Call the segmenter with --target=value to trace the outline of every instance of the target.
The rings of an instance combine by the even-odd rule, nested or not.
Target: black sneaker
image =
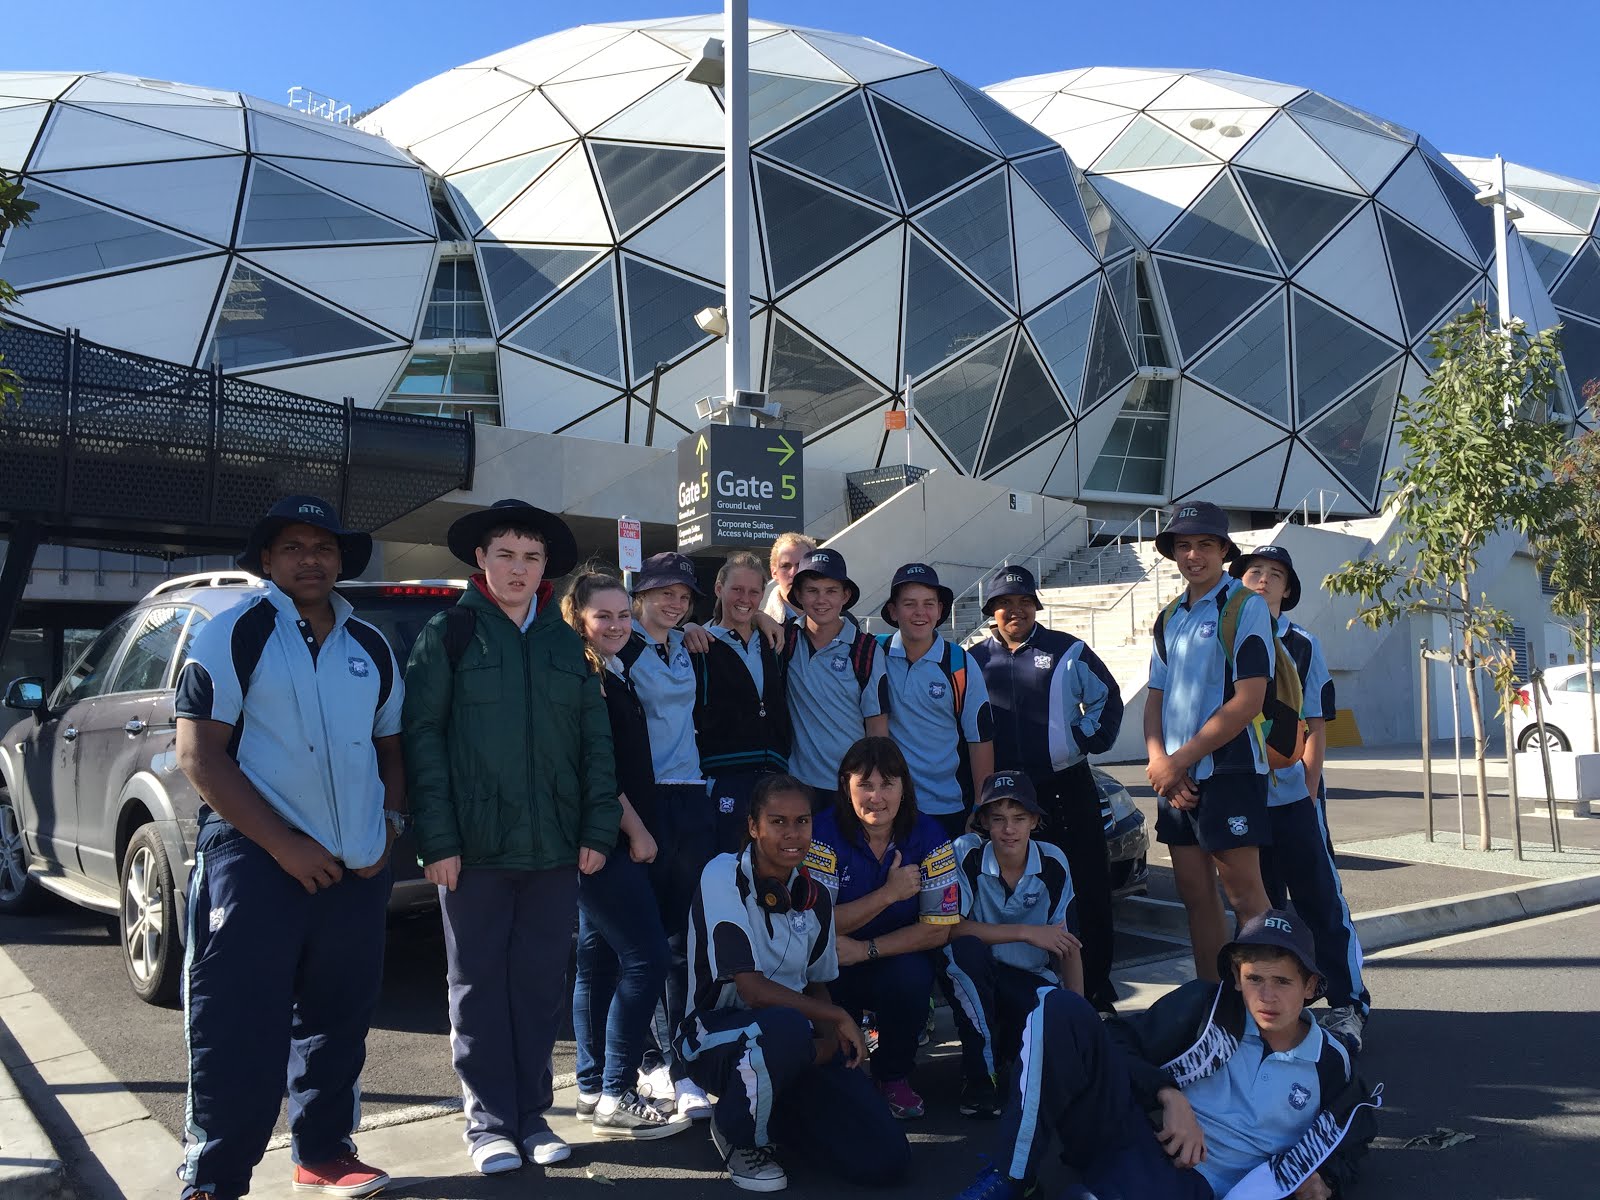
[[[979,1119],[995,1119],[1001,1115],[1000,1097],[993,1076],[983,1075],[964,1080],[960,1103],[960,1112],[963,1116]]]
[[[689,1128],[691,1123],[688,1117],[668,1113],[631,1091],[621,1097],[614,1108],[607,1111],[598,1107],[592,1116],[592,1132],[599,1137],[625,1138],[635,1140],[651,1140],[672,1136]]]

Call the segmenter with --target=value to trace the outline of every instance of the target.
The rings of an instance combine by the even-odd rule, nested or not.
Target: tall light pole
[[[1503,340],[1503,351],[1509,364],[1511,356],[1511,325],[1513,318],[1510,295],[1507,223],[1523,215],[1510,204],[1506,186],[1504,159],[1497,153],[1493,160],[1491,181],[1475,197],[1478,203],[1493,211],[1496,266],[1497,309],[1498,330]],[[1508,394],[1504,403],[1504,421],[1509,429],[1514,419],[1517,397]]]
[[[726,138],[724,174],[725,222],[724,270],[727,332],[724,348],[727,403],[731,405],[739,391],[750,391],[750,299],[749,222],[750,198],[748,36],[748,0],[725,0],[724,25],[724,83]]]

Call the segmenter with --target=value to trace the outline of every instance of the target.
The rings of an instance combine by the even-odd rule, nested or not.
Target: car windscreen
[[[406,665],[412,645],[429,619],[437,613],[454,605],[460,594],[459,589],[428,588],[424,594],[402,594],[401,589],[360,588],[342,591],[352,604],[356,614],[379,629],[388,641],[402,670]]]

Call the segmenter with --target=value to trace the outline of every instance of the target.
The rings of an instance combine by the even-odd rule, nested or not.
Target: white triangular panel
[[[846,257],[837,265],[781,301],[779,307],[825,346],[834,350],[891,391],[896,388],[898,342],[900,337],[904,231],[898,227]]]
[[[1235,160],[1238,165],[1358,194],[1363,190],[1288,114],[1278,114]]]
[[[1159,107],[1163,109],[1218,109],[1223,110],[1264,106],[1259,98],[1229,86],[1227,81],[1210,79],[1198,74],[1183,76],[1159,96]],[[1268,109],[1274,108],[1275,104],[1265,104]]]
[[[58,103],[41,144],[29,167],[34,171],[196,157],[227,153],[222,147]]]
[[[724,395],[726,390],[724,345],[720,342],[714,342],[701,348],[662,374],[659,392],[659,410],[690,429],[704,423],[696,416],[696,402],[707,397]],[[752,319],[750,348],[753,367],[759,368],[765,333],[764,318]],[[647,373],[638,385],[639,393],[647,398],[651,379]],[[761,379],[759,372],[752,374],[752,379]]]
[[[534,84],[540,83],[595,54],[605,46],[619,41],[628,34],[626,29],[586,24],[533,40],[464,65],[468,67],[494,67]]]
[[[1159,74],[1112,83],[1091,83],[1092,72],[1074,84],[1074,92],[1091,98],[1141,109],[1151,105],[1169,89],[1178,77],[1171,74]]]
[[[621,443],[627,430],[626,407],[630,402],[625,398],[614,402],[558,430],[561,435],[611,443]],[[636,440],[641,440],[647,418],[647,406],[634,400],[633,425]]]
[[[1093,184],[1102,197],[1134,230],[1146,244],[1153,244],[1183,210],[1189,207],[1222,168],[1219,163],[1205,165],[1129,172],[1094,176]]]
[[[1062,292],[1096,268],[1096,259],[1013,169],[1011,181],[1012,210],[1022,312],[1029,312],[1055,295]]]
[[[1045,485],[1063,452],[1070,456],[1073,452],[1070,443],[1075,434],[1070,428],[1054,435],[1013,462],[986,477],[1011,489],[1037,493],[1043,492]]]
[[[374,408],[383,400],[400,369],[412,353],[409,348],[268,371],[243,374],[243,378],[336,404],[350,396],[358,407]]]
[[[1073,162],[1081,167],[1096,160],[1135,119],[1135,114],[1125,111],[1125,115],[1087,125],[1056,131],[1049,134],[1061,145]]]
[[[460,68],[426,80],[386,103],[356,126],[384,136],[400,145],[409,145],[418,135],[460,124],[529,91],[532,86],[525,81],[493,70],[479,68]]]
[[[89,340],[146,355],[184,363],[193,363],[228,261],[224,254],[184,263],[109,276],[68,286],[50,288],[23,295],[15,309],[22,315],[56,329],[77,328]],[[155,296],[163,298],[160,304],[151,302]]]
[[[1455,250],[1470,262],[1478,262],[1476,252],[1466,237],[1420,152],[1410,156],[1394,173],[1378,194],[1378,198],[1387,208],[1405,218],[1435,239]]]
[[[75,81],[81,77],[79,73],[8,71],[0,73],[0,95],[13,96],[47,101],[56,99]]]
[[[723,216],[725,195],[723,177],[719,172],[628,240],[628,248],[720,285],[724,282]],[[758,227],[752,198],[748,225],[750,232],[750,284],[752,295],[760,297],[766,294],[765,272],[762,263]]]
[[[1172,488],[1174,496],[1186,495],[1233,464],[1247,462],[1286,436],[1285,431],[1188,378],[1182,381],[1176,401],[1176,427],[1170,442],[1173,457]],[[1257,495],[1271,491],[1271,484],[1258,480]]]
[[[87,75],[69,90],[63,98],[76,103],[104,103],[147,104],[162,100],[177,105],[194,106],[208,104],[206,100],[180,92],[168,92],[163,89],[147,88],[127,80],[101,74]]]
[[[16,173],[22,172],[41,125],[49,111],[49,105],[40,103],[23,105],[0,110],[0,170]]]
[[[1407,340],[1385,256],[1373,207],[1369,203],[1293,277],[1296,284],[1396,341],[1403,343]]]
[[[225,248],[230,242],[246,158],[241,155],[224,157],[60,172],[41,176],[42,182],[209,240]]]
[[[558,74],[547,77],[546,83],[553,85],[573,81],[600,78],[656,68],[669,68],[681,71],[687,64],[685,57],[680,51],[640,32],[634,32],[597,53],[582,60]]]
[[[288,279],[314,294],[354,312],[402,338],[411,339],[426,291],[431,283],[434,247],[428,244],[249,252],[248,257],[270,272]]]
[[[725,142],[725,118],[712,90],[706,86],[675,78],[658,87],[596,130],[596,135],[610,139],[719,147]]]
[[[581,133],[588,133],[619,113],[656,87],[679,74],[682,64],[678,67],[662,67],[619,75],[547,85],[542,91],[565,119]]]
[[[879,465],[881,455],[886,462],[903,462],[905,442],[904,432],[897,430],[888,435],[890,439],[886,453],[882,412],[888,409],[890,402],[886,399],[881,407],[869,410],[814,441],[807,439],[804,447],[805,465],[810,470],[829,470],[850,471],[870,469]],[[913,432],[913,452],[917,465],[927,467],[947,467],[942,455],[934,448],[932,440],[919,428]]]
[[[475,166],[488,161],[470,154],[473,148],[521,102],[513,97],[492,108],[465,120],[458,124],[408,144],[411,152],[421,161],[441,174],[458,170],[456,164],[464,160]]]
[[[1194,144],[1224,160],[1231,158],[1246,146],[1249,141],[1275,114],[1275,110],[1268,108],[1234,108],[1230,109],[1151,109],[1148,115]]]
[[[1233,468],[1193,489],[1189,498],[1174,485],[1171,494],[1174,501],[1186,498],[1200,499],[1217,505],[1242,508],[1258,508],[1281,476],[1292,445],[1292,439],[1285,438],[1281,442],[1260,451],[1247,463]]]
[[[931,70],[890,80],[874,85],[872,90],[901,104],[913,112],[991,151],[999,151],[996,145],[941,71]]]
[[[1074,87],[1087,87],[1159,79],[1166,81],[1168,85],[1186,72],[1180,69],[1096,66],[1082,70],[1073,81]]]
[[[1368,192],[1375,191],[1410,148],[1406,143],[1339,123],[1297,114],[1295,118],[1310,135]]]
[[[415,168],[336,162],[325,160],[268,157],[269,161],[279,168],[313,182],[345,198],[397,219],[433,237],[434,224],[431,202],[422,171]]]
[[[1366,512],[1365,504],[1351,492],[1350,487],[1333,472],[1303,443],[1296,441],[1293,445],[1276,507],[1283,509],[1300,508],[1303,501],[1315,513],[1320,503],[1325,508],[1332,506],[1342,511]]]
[[[1014,95],[1006,97],[1012,112],[1020,118],[1038,128],[1036,118],[1053,97],[1051,93],[1034,98],[1020,99]]]
[[[502,420],[505,427],[540,432],[550,432],[569,424],[605,403],[622,395],[620,388],[595,381],[523,355],[503,344],[499,356]]]
[[[538,148],[556,144],[574,137],[576,132],[541,93],[533,93],[515,103],[501,120],[494,122],[471,147],[463,151],[450,170],[459,171],[516,156]]]
[[[84,106],[101,114],[193,138],[223,149],[245,150],[244,109],[211,105],[166,105],[92,104]]]
[[[863,45],[858,41],[844,41],[826,34],[807,31],[802,34],[803,38],[857,81],[867,84],[927,69],[931,64],[879,45]]]
[[[749,70],[842,82],[853,82],[849,75],[820,53],[795,32],[788,30],[754,44],[750,47],[748,64]]]
[[[1195,77],[1212,80],[1233,91],[1253,97],[1267,104],[1277,106],[1285,105],[1303,93],[1305,89],[1223,71],[1209,69],[1193,73]]]
[[[1131,118],[1134,110],[1122,106],[1069,93],[1050,94],[1047,103],[1032,122],[1036,127],[1049,136],[1058,138],[1066,132],[1121,118]]]
[[[580,144],[550,168],[517,200],[491,222],[487,228],[491,235],[504,241],[602,243],[614,240],[586,155]]]

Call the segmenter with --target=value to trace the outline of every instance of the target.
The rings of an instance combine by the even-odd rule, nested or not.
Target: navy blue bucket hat
[[[538,531],[546,548],[545,578],[554,579],[567,575],[576,565],[578,557],[577,543],[569,526],[557,515],[517,499],[502,499],[490,506],[459,518],[451,525],[447,534],[447,545],[453,555],[474,569],[478,569],[476,554],[486,534],[491,530],[508,525],[522,525]]]
[[[239,567],[254,574],[263,574],[261,555],[279,531],[292,524],[305,524],[333,534],[337,539],[341,555],[339,582],[356,577],[367,567],[374,543],[369,534],[343,528],[334,507],[318,497],[307,495],[291,495],[276,501],[251,531],[243,550],[235,561]]]
[[[980,810],[985,806],[1003,800],[1011,800],[1030,813],[1041,817],[1045,815],[1037,799],[1036,791],[1027,775],[1021,772],[1001,771],[990,775],[984,780],[976,808]]]
[[[632,583],[632,596],[638,596],[649,591],[677,584],[685,585],[694,596],[703,596],[692,560],[679,553],[668,551],[655,554],[644,560],[641,570],[635,574]]]
[[[1019,566],[1003,566],[985,583],[983,612],[985,616],[992,616],[994,607],[999,600],[1014,596],[1029,596],[1039,609],[1043,607],[1038,595],[1035,577],[1027,568]]]
[[[844,608],[850,610],[860,598],[860,589],[849,576],[844,556],[835,549],[819,547],[808,552],[802,561],[791,582],[789,593],[793,602],[798,601],[800,584],[809,575],[838,582],[844,586],[847,596]]]
[[[1235,558],[1229,569],[1231,575],[1241,579],[1253,562],[1260,561],[1271,561],[1283,567],[1287,574],[1288,582],[1286,593],[1279,610],[1285,613],[1295,607],[1301,596],[1301,582],[1294,568],[1291,555],[1285,548],[1274,545],[1266,545]]]
[[[898,624],[891,615],[891,610],[901,586],[909,584],[918,584],[933,589],[939,598],[941,609],[939,620],[940,625],[948,618],[954,597],[953,591],[941,584],[933,568],[924,563],[908,563],[898,568],[892,580],[889,598],[881,608],[880,615],[889,625],[898,628]]]
[[[1315,963],[1313,938],[1308,928],[1296,915],[1282,910],[1271,909],[1245,922],[1234,939],[1219,951],[1218,963],[1219,977],[1226,982],[1234,978],[1230,952],[1239,946],[1270,946],[1281,950],[1296,958],[1308,973],[1317,977],[1318,982],[1313,1001],[1322,997],[1326,990],[1326,979]]]
[[[1174,539],[1180,535],[1199,535],[1216,537],[1225,544],[1224,561],[1230,561],[1238,556],[1239,548],[1229,535],[1229,521],[1226,513],[1216,505],[1201,501],[1189,501],[1178,506],[1174,511],[1167,527],[1156,534],[1154,540],[1157,551],[1167,559],[1174,559]]]

